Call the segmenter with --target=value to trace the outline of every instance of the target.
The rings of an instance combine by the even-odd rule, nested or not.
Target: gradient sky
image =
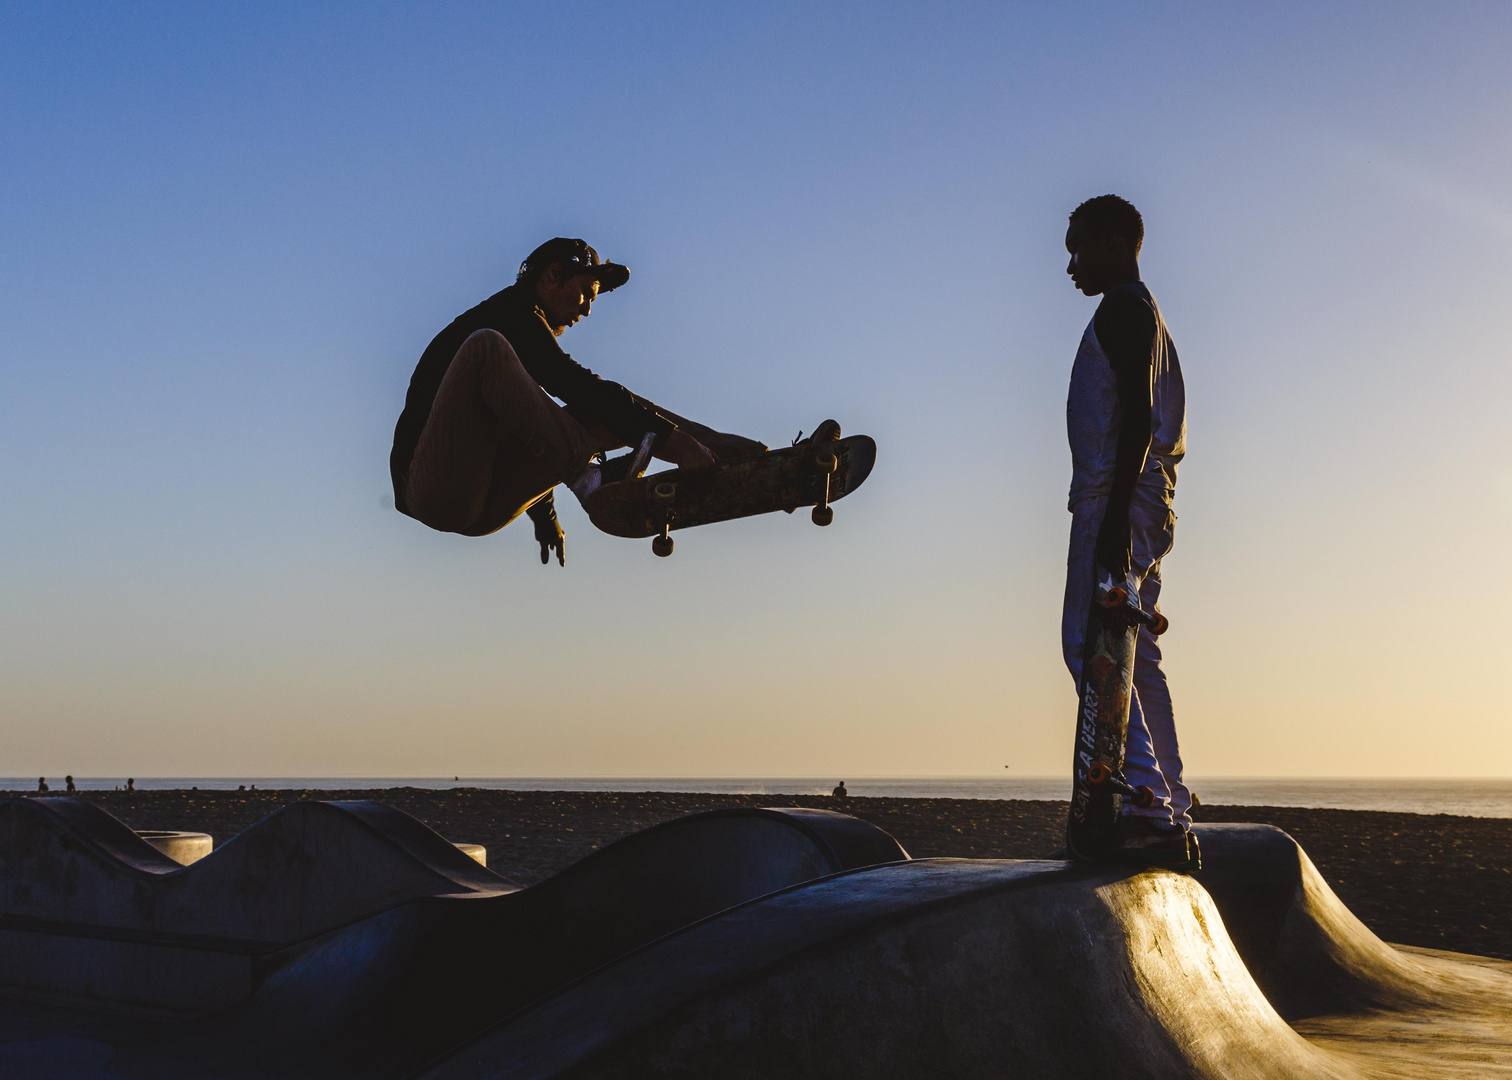
[[[0,775],[903,775],[1067,772],[1075,699],[1057,644],[1067,529],[1064,392],[1078,338],[1094,307],[1064,277],[1064,217],[1080,199],[1114,190],[1145,212],[1144,271],[1178,342],[1188,385],[1190,437],[1162,606],[1174,623],[1165,644],[1190,775],[1512,775],[1512,668],[1503,642],[1512,500],[1508,299],[1512,237],[1512,9],[1499,4],[321,5],[259,3],[203,5],[5,4],[0,19]],[[673,559],[596,532],[567,496],[568,568],[540,567],[527,523],[482,540],[434,533],[393,511],[386,455],[411,368],[435,331],[504,284],[532,246],[553,235],[582,236],[634,275],[562,341],[580,361],[681,413],[779,445],[828,416],[879,441],[878,469],[824,531],[784,514],[681,533]]]

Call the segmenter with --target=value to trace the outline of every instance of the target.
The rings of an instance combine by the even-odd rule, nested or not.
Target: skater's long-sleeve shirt
[[[440,385],[459,348],[471,334],[481,329],[494,329],[508,340],[525,369],[546,391],[586,417],[597,420],[627,444],[634,447],[648,430],[664,438],[677,425],[659,413],[655,405],[614,382],[600,378],[563,351],[537,306],[532,289],[518,284],[504,289],[456,318],[428,345],[413,374],[402,413],[396,427],[390,466],[397,500],[402,502],[407,472]]]

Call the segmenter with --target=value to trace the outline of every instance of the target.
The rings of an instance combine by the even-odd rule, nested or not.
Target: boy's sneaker
[[[831,418],[821,422],[815,430],[806,438],[801,435],[795,440],[794,445],[802,444],[831,442],[840,440],[841,434],[841,428],[838,422]]]
[[[1126,814],[1121,819],[1117,829],[1118,845],[1103,856],[1103,861],[1141,866],[1162,868],[1180,872],[1194,872],[1200,869],[1200,850],[1196,836],[1186,829],[1147,816]]]

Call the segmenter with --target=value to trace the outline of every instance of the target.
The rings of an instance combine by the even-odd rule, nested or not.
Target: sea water
[[[1375,810],[1512,818],[1512,779],[1437,779],[1221,778],[1193,778],[1191,788],[1209,805],[1257,805]],[[469,787],[497,790],[659,792],[779,795],[828,795],[839,778],[545,778],[285,777],[136,778],[137,789],[235,789],[242,785],[267,790],[347,790],[410,787],[433,789]],[[990,777],[844,777],[848,792],[853,796],[976,799],[1065,800],[1070,792],[1067,777]],[[123,778],[76,778],[77,787],[88,790],[108,790],[125,785]],[[0,789],[35,792],[36,778],[0,778]],[[64,787],[62,777],[48,777],[53,794]]]

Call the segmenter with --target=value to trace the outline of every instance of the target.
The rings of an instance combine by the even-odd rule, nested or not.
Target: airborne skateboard
[[[791,513],[799,507],[812,506],[813,523],[826,527],[833,519],[831,504],[860,486],[872,470],[877,449],[872,438],[863,435],[840,438],[839,425],[827,420],[810,439],[743,459],[720,462],[711,468],[695,472],[675,469],[642,476],[651,452],[649,435],[634,454],[626,479],[599,487],[589,498],[587,507],[591,521],[604,532],[628,538],[655,537],[652,548],[657,556],[669,556],[674,548],[670,531],[781,510]]]
[[[1116,846],[1116,831],[1125,798],[1144,808],[1154,804],[1154,792],[1146,786],[1133,787],[1123,775],[1137,637],[1142,625],[1158,636],[1169,626],[1163,614],[1143,611],[1131,582],[1116,583],[1107,570],[1097,567],[1098,579],[1088,614],[1079,697],[1072,793],[1066,834],[1067,846],[1073,857],[1087,862],[1098,858]]]

